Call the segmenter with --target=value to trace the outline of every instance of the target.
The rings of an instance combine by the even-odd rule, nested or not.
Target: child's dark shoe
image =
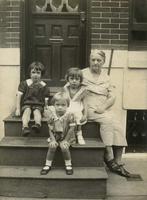
[[[45,165],[40,172],[41,175],[45,175],[48,174],[51,169],[51,166]]]
[[[35,124],[33,125],[32,126],[32,130],[36,133],[40,133],[41,128],[40,124]]]
[[[65,170],[66,168],[66,174],[68,175],[72,175],[73,174],[73,170],[72,166],[66,166]]]
[[[27,136],[30,134],[30,130],[29,127],[24,127],[22,130],[22,136],[26,137]]]

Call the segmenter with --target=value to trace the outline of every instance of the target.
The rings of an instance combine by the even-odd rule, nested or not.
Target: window
[[[79,0],[33,0],[33,11],[36,12],[40,13],[45,12],[53,12],[57,13],[66,12],[70,12],[75,13],[73,12],[78,12],[79,8]]]
[[[129,38],[129,50],[147,50],[147,0],[130,0],[130,21]]]

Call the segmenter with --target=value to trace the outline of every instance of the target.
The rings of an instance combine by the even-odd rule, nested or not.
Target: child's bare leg
[[[39,109],[35,109],[33,112],[34,114],[34,118],[35,124],[39,124],[41,127],[41,117],[42,119],[41,113]]]
[[[30,108],[26,108],[23,113],[22,118],[22,135],[24,136],[28,136],[30,134],[30,130],[28,124],[29,126],[30,117],[31,113],[31,109]]]
[[[78,125],[77,127],[77,131],[76,135],[77,133],[77,138],[78,142],[80,145],[84,145],[85,143],[85,141],[82,134],[81,125]]]
[[[22,118],[23,129],[24,127],[28,127],[29,121],[30,121],[31,109],[30,108],[26,108],[23,113]]]
[[[33,112],[34,116],[35,125],[32,126],[32,129],[37,133],[41,132],[40,131],[41,125],[41,117],[42,119],[41,113],[39,109],[35,109]]]
[[[70,152],[69,147],[65,147],[62,142],[61,144],[60,142],[60,145],[63,156],[65,162],[66,172],[67,175],[72,175],[73,173],[72,165],[71,160],[71,156]]]
[[[51,169],[53,159],[57,148],[57,146],[55,147],[53,147],[49,145],[49,148],[47,153],[45,165],[42,169],[40,173],[42,175],[46,175]]]

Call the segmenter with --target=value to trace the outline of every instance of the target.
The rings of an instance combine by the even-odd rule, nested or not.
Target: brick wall
[[[90,18],[91,24],[91,39],[92,47],[95,47],[103,49],[112,49],[110,48],[119,49],[128,49],[128,32],[129,12],[129,0],[91,0],[91,20]]]
[[[20,8],[21,0],[0,0],[0,48],[15,48],[19,47],[20,43],[20,13],[21,15]]]

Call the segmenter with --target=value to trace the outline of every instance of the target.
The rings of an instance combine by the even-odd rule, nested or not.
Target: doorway
[[[86,35],[87,31],[87,1],[83,0],[26,0],[24,6],[25,10],[24,15],[24,19],[25,27],[23,32],[24,34],[23,41],[22,64],[23,68],[21,71],[21,79],[25,79],[29,77],[28,70],[28,66],[32,61],[36,60],[42,62],[46,68],[46,72],[43,78],[43,80],[47,83],[49,87],[62,87],[65,83],[64,76],[68,68],[73,67],[77,67],[81,68],[86,67],[87,63],[87,55],[89,44],[89,34]]]

